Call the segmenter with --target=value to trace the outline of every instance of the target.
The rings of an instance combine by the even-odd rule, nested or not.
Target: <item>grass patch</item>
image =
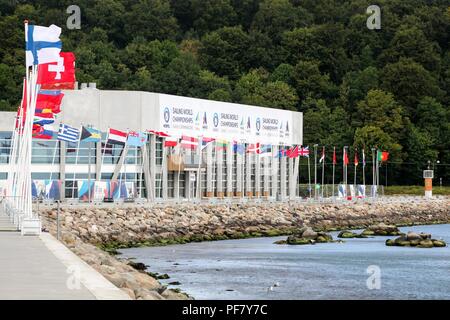
[[[389,187],[384,187],[384,194],[387,195],[424,195],[424,186],[387,186]],[[433,189],[433,195],[450,195],[450,186],[444,186],[442,187],[438,186],[434,186]]]

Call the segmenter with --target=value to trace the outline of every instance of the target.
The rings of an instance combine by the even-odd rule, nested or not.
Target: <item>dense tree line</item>
[[[64,50],[75,52],[77,57],[77,77],[80,82],[96,82],[100,89],[143,90],[264,106],[304,112],[304,143],[341,147],[346,145],[358,148],[377,146],[390,152],[393,169],[390,178],[393,183],[417,183],[421,181],[421,171],[428,161],[440,161],[438,174],[448,184],[450,179],[450,50],[450,2],[446,0],[377,0],[382,12],[382,30],[368,30],[366,8],[373,2],[365,0],[78,0],[82,15],[81,30],[66,30],[67,8],[73,0],[0,0],[0,110],[15,110],[21,95],[21,80],[24,70],[24,52],[23,19],[42,25],[56,24],[63,27]]]

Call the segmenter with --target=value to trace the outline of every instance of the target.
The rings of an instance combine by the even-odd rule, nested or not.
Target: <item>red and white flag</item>
[[[45,89],[49,90],[54,89],[73,89],[76,81],[75,74],[75,57],[74,53],[70,52],[60,52],[60,58],[58,62],[43,64],[39,65],[37,83],[41,85],[41,89]]]
[[[169,134],[166,133],[161,131],[151,130],[147,130],[148,133],[156,135],[160,137],[169,137]]]
[[[247,148],[247,153],[253,153],[260,154],[261,150],[260,152],[260,143],[255,143],[257,144],[249,144],[249,146]]]
[[[298,153],[300,157],[309,157],[309,146],[305,146],[307,147],[301,147]]]
[[[107,144],[112,144],[125,145],[127,140],[127,133],[125,132],[110,128],[108,134]]]
[[[319,159],[319,163],[322,163],[325,159],[325,147],[323,146],[321,158]]]
[[[183,135],[180,143],[181,147],[187,149],[196,149],[198,145],[198,139],[196,138]]]
[[[166,137],[164,141],[164,147],[175,147],[178,143],[178,139],[174,137]]]

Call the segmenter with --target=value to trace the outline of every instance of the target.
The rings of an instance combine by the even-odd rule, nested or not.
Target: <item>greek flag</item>
[[[51,25],[50,27],[44,27],[40,26],[28,25],[25,30],[26,48],[26,66],[28,67],[34,65],[56,62],[60,61],[60,52],[62,47],[62,43],[60,39],[61,28],[55,25]]]
[[[68,125],[62,124],[60,124],[58,135],[57,139],[63,141],[76,143],[79,139],[80,130],[78,128],[72,127]]]

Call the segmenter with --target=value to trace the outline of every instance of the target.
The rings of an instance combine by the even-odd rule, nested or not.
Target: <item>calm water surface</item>
[[[197,299],[450,299],[450,247],[427,249],[415,248],[385,247],[385,240],[391,237],[377,237],[365,239],[348,239],[342,244],[335,243],[300,246],[276,245],[273,242],[287,237],[275,237],[195,243],[162,247],[138,248],[121,250],[124,258],[132,258],[149,265],[149,271],[170,274],[170,279],[160,281],[165,284],[179,280],[180,286],[168,286],[173,288],[177,287]],[[435,225],[399,228],[404,232],[411,230],[431,233],[435,239],[441,238],[450,244],[450,225]],[[377,290],[368,290],[366,283],[368,277],[367,268],[374,265],[381,269],[381,288]],[[271,291],[267,288],[278,282],[279,286]],[[335,239],[337,232],[331,233]]]

